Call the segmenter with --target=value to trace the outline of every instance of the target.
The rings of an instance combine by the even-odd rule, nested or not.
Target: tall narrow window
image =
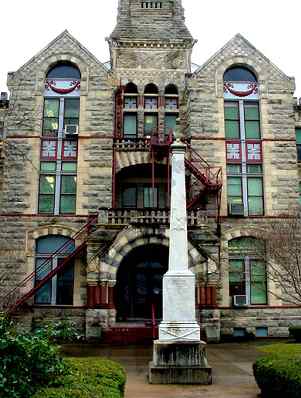
[[[145,87],[144,96],[144,135],[149,136],[156,135],[158,131],[158,88],[154,84],[150,83]]]
[[[296,136],[297,152],[297,156],[298,162],[301,162],[301,128],[297,128],[296,131]]]
[[[38,239],[36,245],[36,278],[35,283],[37,284],[46,277],[48,273],[57,268],[74,249],[75,248],[73,240],[59,235],[52,235]],[[38,291],[35,297],[35,304],[61,305],[73,305],[74,273],[74,266],[73,262],[70,262],[65,269],[61,271],[50,280],[42,287]],[[52,254],[59,251],[59,254],[55,256],[51,257]],[[61,247],[64,246],[64,250],[59,250]]]
[[[232,304],[237,305],[245,304],[246,305],[263,305],[267,304],[267,280],[265,260],[265,247],[264,242],[250,237],[238,238],[230,241],[228,245],[229,251],[229,291],[232,302]]]
[[[41,143],[40,181],[39,194],[39,213],[54,214],[74,214],[76,210],[76,187],[77,165],[78,139],[80,104],[80,74],[77,68],[71,64],[65,63],[61,63],[52,68],[47,75],[44,97],[43,132]]]
[[[124,93],[124,99],[123,103],[124,107],[123,114],[123,135],[125,139],[130,140],[134,140],[137,136],[137,125],[138,97],[138,93],[137,86],[133,83],[129,82],[125,88]]]
[[[225,129],[227,164],[228,188],[228,206],[229,214],[235,216],[256,216],[264,214],[264,203],[262,157],[262,151],[258,89],[257,81],[255,75],[247,69],[235,67],[228,70],[224,76],[224,94],[225,102],[224,106],[225,122]]]
[[[178,90],[176,86],[172,84],[169,84],[165,89],[165,114],[164,133],[165,135],[174,134],[176,130],[177,119],[179,114],[178,94]]]

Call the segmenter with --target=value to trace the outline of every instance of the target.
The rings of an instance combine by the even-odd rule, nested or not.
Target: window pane
[[[44,286],[39,289],[35,296],[35,303],[38,304],[51,304],[52,292],[52,285],[51,281],[48,281]]]
[[[54,118],[45,118],[43,124],[43,132],[50,132],[57,131],[58,129],[58,119]]]
[[[251,277],[252,281],[257,282],[261,282],[266,280],[266,270],[264,262],[256,260],[251,260]]]
[[[301,182],[299,182],[299,202],[301,206]]]
[[[45,258],[37,258],[36,261],[36,280],[42,280],[45,276],[49,275],[48,274],[52,269],[52,261],[50,258],[48,261],[47,257],[43,257]]]
[[[262,179],[260,178],[248,178],[248,196],[262,196],[263,194]]]
[[[250,174],[262,174],[262,165],[247,165],[247,173]]]
[[[59,112],[59,100],[57,99],[45,99],[44,108],[44,117],[47,118],[58,118]]]
[[[296,140],[297,144],[301,145],[301,128],[297,128],[296,131]]]
[[[133,96],[135,97],[130,97],[126,96],[124,99],[124,107],[127,109],[136,109],[137,107],[137,97]]]
[[[246,293],[245,281],[244,264],[244,260],[242,259],[234,259],[236,260],[231,259],[230,261],[229,259],[229,280],[230,296],[241,295],[245,295]]]
[[[267,289],[266,282],[261,282],[263,283],[251,283],[251,304],[256,305],[262,305],[267,304]]]
[[[239,120],[239,110],[238,103],[225,103],[225,119],[228,120]]]
[[[144,199],[144,207],[147,208],[156,208],[157,206],[157,202],[158,192],[157,188],[155,188],[145,187],[143,191]]]
[[[137,204],[137,198],[136,196],[137,192],[136,187],[129,187],[125,189],[124,190],[122,194],[122,207],[129,208],[136,208]]]
[[[178,102],[177,98],[165,98],[165,108],[169,110],[177,110],[178,108]]]
[[[157,109],[158,105],[158,98],[156,97],[146,97],[145,100],[145,109]]]
[[[56,170],[56,163],[54,162],[41,162],[41,166],[40,164],[41,170],[43,172],[55,172]]]
[[[246,121],[245,124],[246,138],[249,139],[259,139],[260,137],[260,127],[259,122],[255,121]]]
[[[299,163],[301,160],[301,145],[297,145],[297,156]]]
[[[59,305],[72,305],[73,303],[73,298],[74,276],[74,266],[72,265],[62,272],[57,274],[57,302],[55,302]],[[61,258],[59,261],[63,261]]]
[[[63,195],[61,196],[60,207],[61,213],[69,214],[70,213],[75,213],[76,209],[76,199],[75,195]]]
[[[64,194],[76,194],[76,183],[77,177],[75,176],[62,176],[61,187],[61,193]]]
[[[72,98],[74,99],[65,99],[65,118],[68,119],[78,119],[79,117],[80,101],[77,97],[76,99]]]
[[[259,108],[257,103],[253,104],[245,104],[245,120],[253,120],[259,121]]]
[[[173,134],[176,130],[176,125],[177,115],[165,115],[165,134],[168,135],[172,130]]]
[[[225,132],[226,138],[230,139],[239,138],[240,136],[240,134],[239,121],[235,121],[227,120],[225,122]]]
[[[255,215],[263,215],[263,198],[259,197],[249,197],[248,200],[249,214],[250,216]]]
[[[62,167],[62,171],[65,172],[76,172],[77,170],[77,163],[71,162],[63,162]]]
[[[144,131],[145,135],[151,135],[156,133],[157,131],[158,122],[157,115],[145,115],[144,127]]]
[[[39,212],[42,213],[53,213],[54,209],[54,196],[52,195],[40,195],[39,200]]]
[[[227,167],[227,173],[228,175],[235,174],[240,174],[241,172],[241,167],[240,165],[228,164]]]
[[[137,118],[136,114],[134,115],[127,114],[125,115],[124,116],[124,136],[127,137],[136,137],[137,131]]]
[[[231,196],[241,196],[242,194],[241,178],[229,177],[228,180],[228,195]]]
[[[40,193],[43,194],[54,194],[55,192],[55,176],[49,175],[51,176],[47,176],[41,175],[40,178]]]

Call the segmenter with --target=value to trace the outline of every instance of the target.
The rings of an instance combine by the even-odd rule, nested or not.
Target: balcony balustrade
[[[168,226],[170,221],[170,210],[168,209],[120,209],[117,208],[113,209],[101,208],[99,211],[99,216],[98,223],[104,225],[116,226],[133,225],[138,225],[142,226],[147,225],[158,225]],[[207,212],[203,210],[188,210],[187,215],[188,227],[201,227],[208,224]]]

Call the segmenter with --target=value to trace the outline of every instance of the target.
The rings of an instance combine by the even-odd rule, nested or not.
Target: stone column
[[[200,341],[200,327],[196,320],[195,289],[195,275],[189,270],[188,263],[187,213],[186,206],[185,167],[185,156],[186,146],[179,141],[172,145],[172,176],[171,199],[170,233],[169,264],[168,272],[164,275],[163,282],[163,321],[160,325],[159,330],[159,341]]]
[[[169,257],[169,266],[168,271],[163,278],[163,320],[159,327],[159,340],[154,342],[153,355],[153,360],[150,364],[149,371],[149,382],[153,384],[212,384],[211,369],[208,365],[205,350],[205,344],[200,339],[200,327],[196,320],[195,285],[196,285],[195,276],[189,269],[188,264],[187,210],[186,205],[185,164],[185,156],[186,146],[178,140],[172,147],[172,176]]]

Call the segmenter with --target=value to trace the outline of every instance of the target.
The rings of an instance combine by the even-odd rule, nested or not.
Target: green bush
[[[45,388],[36,393],[33,398],[117,398],[121,398],[124,394],[124,390],[126,379],[125,373],[122,367],[118,364],[109,360],[98,358],[87,358],[81,359],[75,358],[73,359],[67,359],[66,362],[68,365],[70,373],[62,377],[58,378],[51,388]]]
[[[2,316],[0,319],[0,397],[19,398],[28,398],[42,386],[50,384],[58,378],[67,373],[67,366],[63,360],[59,355],[58,348],[51,344],[45,337],[37,336],[30,334],[21,334],[16,331],[12,322]]]
[[[35,335],[47,338],[51,342],[62,344],[60,343],[66,343],[80,340],[82,337],[78,332],[74,323],[67,320],[63,320],[61,321],[51,322],[49,321],[43,324],[38,325],[34,327],[34,331]]]
[[[258,359],[253,366],[254,376],[264,398],[274,397],[275,398],[297,398],[301,397],[301,347],[291,344],[277,344],[264,348],[263,351],[267,354],[263,357]]]
[[[291,327],[289,328],[290,336],[294,338],[296,342],[301,342],[301,326],[297,327],[296,325],[295,327]]]

